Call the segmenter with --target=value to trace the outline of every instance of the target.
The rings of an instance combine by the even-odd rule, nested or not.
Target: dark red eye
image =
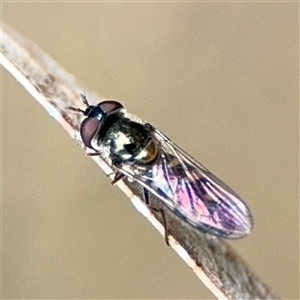
[[[106,101],[99,102],[97,106],[105,113],[107,114],[115,112],[123,108],[122,104],[116,101],[110,100],[106,100]]]
[[[100,123],[98,119],[90,117],[84,119],[82,123],[81,122],[80,132],[82,140],[86,147],[93,149],[94,149],[91,144],[92,141],[97,131],[99,124]]]

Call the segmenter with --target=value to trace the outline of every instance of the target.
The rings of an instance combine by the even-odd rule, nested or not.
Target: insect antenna
[[[90,106],[85,95],[84,94],[80,94],[80,98],[83,103],[87,106]]]
[[[84,104],[86,105],[84,106],[88,106],[86,107],[90,106],[85,95],[84,94],[80,94],[80,98],[83,103]],[[84,114],[85,111],[79,108],[71,106],[68,107],[68,108],[73,111],[78,112],[80,112]]]
[[[72,111],[84,113],[84,110],[81,109],[76,107],[70,106],[69,105],[68,109],[72,110]]]

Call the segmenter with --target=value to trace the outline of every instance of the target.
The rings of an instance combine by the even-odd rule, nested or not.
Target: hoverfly
[[[81,98],[86,107],[85,111],[79,108],[69,107],[72,111],[81,112],[86,118],[81,122],[80,132],[82,140],[85,146],[95,151],[92,155],[100,155],[111,167],[115,172],[113,183],[125,176],[137,182],[144,187],[145,199],[148,199],[147,192],[152,193],[161,199],[164,205],[186,222],[195,228],[206,233],[224,238],[236,239],[249,234],[252,229],[253,222],[250,210],[240,197],[229,187],[198,162],[191,157],[161,132],[149,124],[128,113],[119,101],[105,100],[94,106],[89,104],[85,96],[81,94]],[[168,242],[166,229],[166,241]]]

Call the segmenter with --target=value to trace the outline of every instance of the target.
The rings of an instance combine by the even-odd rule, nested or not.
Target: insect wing
[[[202,231],[214,235],[226,238],[239,238],[248,234],[252,228],[252,217],[247,206],[235,192],[219,179],[197,162],[159,131],[153,128],[152,134],[153,138],[161,152],[159,157],[153,165],[143,167],[130,164],[124,164],[121,168],[123,173],[132,178],[138,182],[151,192],[160,198],[168,208],[181,218],[193,226]]]

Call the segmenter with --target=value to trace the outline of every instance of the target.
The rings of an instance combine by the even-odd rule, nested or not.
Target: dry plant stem
[[[173,215],[169,210],[164,207],[159,199],[151,194],[150,201],[153,206],[164,210],[170,236],[169,241],[171,246],[218,299],[273,299],[277,298],[265,283],[253,272],[242,258],[224,241],[215,237],[204,234],[192,228]],[[84,91],[84,86],[55,62],[45,53],[34,44],[21,36],[6,25],[2,23],[1,63],[46,110],[68,133],[72,138],[80,126],[81,116],[69,110],[68,106],[83,107],[78,95]],[[164,237],[164,231],[160,213],[150,212],[143,202],[143,191],[140,186],[125,179],[116,184],[126,195],[136,207],[158,230]],[[103,169],[106,174],[111,174],[112,170],[100,157],[95,156],[91,158]],[[91,92],[86,90],[90,103],[97,103],[102,100]]]

